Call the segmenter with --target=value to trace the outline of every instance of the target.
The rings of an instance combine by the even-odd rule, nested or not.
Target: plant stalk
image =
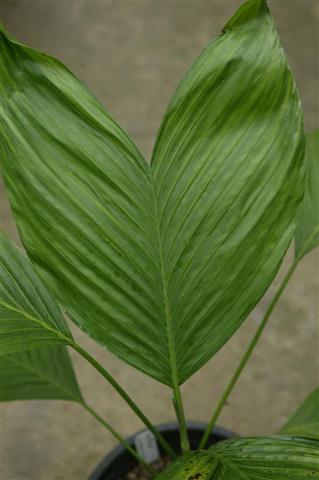
[[[180,388],[177,382],[173,390],[174,391],[173,402],[179,426],[180,434],[181,448],[183,453],[186,453],[190,451],[190,445],[188,435],[186,422],[184,410],[182,400]]]
[[[267,309],[261,322],[255,334],[241,360],[227,387],[221,397],[207,427],[199,445],[199,449],[204,449],[210,434],[211,433],[222,410],[243,370],[251,356],[259,340],[276,305],[283,292],[296,268],[298,264],[298,259],[295,259],[288,271]]]
[[[106,369],[93,357],[85,350],[79,345],[75,342],[73,342],[69,345],[76,351],[98,371],[112,386],[140,419],[142,421],[149,431],[151,431],[165,451],[172,459],[176,458],[176,454],[172,448],[163,437],[156,429],[132,399],[120,385]]]
[[[155,475],[156,473],[155,469],[150,465],[144,461],[144,460],[130,444],[119,434],[112,428],[110,424],[103,419],[96,411],[84,402],[80,404],[101,424],[116,438],[118,442],[120,442],[127,451],[129,451],[132,456],[141,464],[146,468],[151,475]]]

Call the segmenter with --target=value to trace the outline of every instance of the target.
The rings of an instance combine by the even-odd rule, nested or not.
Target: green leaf
[[[6,355],[0,355],[0,401],[23,400],[52,399],[70,400],[82,402],[82,398],[74,373],[70,359],[65,346],[55,346],[43,349],[35,349],[28,351]]]
[[[39,399],[57,399],[72,400],[81,402],[82,398],[66,348],[59,344],[71,342],[72,336],[58,306],[34,271],[30,262],[7,236],[0,230],[0,265],[1,269],[0,288],[0,401]]]
[[[72,340],[71,334],[58,306],[34,271],[31,263],[5,234],[0,231],[0,267],[1,271],[0,280],[0,356],[6,354],[64,343]]]
[[[1,162],[9,197],[26,250],[44,281],[80,327],[124,360],[157,379],[170,385],[183,382],[216,353],[241,324],[261,297],[274,277],[294,233],[297,208],[303,195],[304,161],[304,143],[302,113],[295,85],[266,4],[259,0],[249,0],[225,27],[223,34],[208,45],[179,86],[168,108],[157,138],[151,165],[147,165],[133,144],[79,81],[58,61],[19,44],[5,35],[1,34],[1,96],[4,103],[1,142]]]
[[[297,410],[293,414],[285,425],[281,431],[281,433],[289,435],[295,435],[308,438],[315,439],[319,440],[319,387],[311,393]]]
[[[300,213],[300,216],[295,238],[295,257],[300,259],[307,253],[319,245],[319,129],[306,136],[306,156],[307,176],[305,196]]]
[[[209,480],[300,480],[319,479],[319,442],[307,440],[295,437],[272,437],[268,438],[257,438],[239,439],[220,442],[207,451],[192,452],[180,458],[164,472],[156,477],[156,480],[188,480],[192,479]]]

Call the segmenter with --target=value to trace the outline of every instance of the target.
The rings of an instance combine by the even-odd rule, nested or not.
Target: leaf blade
[[[285,425],[282,429],[280,433],[286,435],[294,435],[307,438],[319,440],[319,387],[308,396],[298,409],[294,412]]]
[[[82,402],[82,397],[72,366],[66,347],[60,346],[51,346],[45,349],[37,349],[0,356],[0,401],[29,400],[66,400]]]
[[[31,263],[5,234],[0,230],[0,265],[1,269],[0,290],[1,295],[0,302],[1,315],[0,326],[0,355],[8,354],[40,347],[66,343],[73,340],[71,334],[58,306],[33,270]]]
[[[239,439],[220,442],[206,451],[193,452],[182,457],[164,472],[157,477],[158,480],[183,480],[187,478],[199,478],[203,480],[254,480],[302,480],[310,478],[319,479],[319,462],[318,458],[319,448],[319,443],[315,441],[309,441],[295,437],[283,437],[255,438]]]
[[[174,95],[164,117],[154,150],[152,161],[162,236],[167,288],[171,313],[175,320],[174,331],[178,369],[184,370],[181,381],[185,380],[216,352],[239,326],[264,292],[277,271],[296,226],[296,210],[303,193],[303,149],[302,116],[294,83],[265,1],[250,1],[243,5],[223,30],[223,34],[209,44],[182,81]],[[286,128],[294,133],[292,141],[283,133]]]
[[[305,195],[301,209],[298,226],[295,237],[295,254],[296,258],[300,259],[306,254],[319,245],[319,189],[318,185],[319,171],[319,130],[317,130],[307,135],[306,140],[306,149],[307,177]]]
[[[123,358],[163,381],[167,379],[166,346],[161,338],[163,334],[152,326],[161,307],[158,291],[158,283],[151,235],[153,227],[150,210],[151,196],[148,167],[132,143],[87,90],[60,62],[18,44],[2,42],[5,69],[9,78],[7,88],[14,88],[14,78],[19,77],[19,93],[15,98],[4,96],[7,103],[4,140],[9,151],[2,154],[5,181],[11,205],[17,221],[22,240],[30,257],[38,272],[73,320],[86,332]],[[32,199],[28,211],[20,210],[28,199]],[[30,158],[29,164],[20,164],[20,158]],[[145,339],[146,333],[155,338],[151,342]],[[11,128],[11,124],[18,125],[18,134]],[[133,356],[137,345],[138,355]],[[39,110],[43,114],[39,122]],[[18,185],[17,178],[24,179]]]

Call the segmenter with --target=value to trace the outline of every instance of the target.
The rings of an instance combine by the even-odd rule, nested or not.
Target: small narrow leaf
[[[53,345],[65,343],[72,339],[71,334],[58,306],[34,271],[31,263],[5,234],[0,231],[0,314],[0,355]]]
[[[35,349],[28,351],[6,355],[0,355],[0,401],[51,399],[71,400],[81,402],[82,398],[74,373],[68,353],[64,346],[55,346],[42,349]]]
[[[319,479],[319,442],[302,439],[303,438],[279,436],[280,437],[238,439],[220,442],[207,451],[192,452],[180,458],[164,472],[156,477],[156,480],[189,480],[193,479],[204,480],[300,480]]]
[[[295,251],[296,257],[300,259],[307,253],[319,245],[319,130],[317,130],[307,135],[306,140],[306,157],[307,175],[306,188],[304,200],[301,208],[299,222],[296,232],[295,241]]]
[[[302,404],[293,414],[285,425],[281,431],[282,434],[293,435],[319,440],[319,387],[313,391]]]
[[[4,105],[0,146],[2,168],[10,202],[27,252],[41,277],[74,321],[94,338],[129,363],[159,380],[170,385],[183,382],[215,354],[238,328],[261,297],[274,277],[295,231],[297,210],[304,190],[304,141],[302,113],[295,85],[266,4],[260,0],[251,0],[244,4],[226,26],[222,34],[208,45],[182,81],[171,101],[159,132],[150,168],[129,139],[82,84],[58,61],[18,43],[4,33],[0,34],[1,99]]]

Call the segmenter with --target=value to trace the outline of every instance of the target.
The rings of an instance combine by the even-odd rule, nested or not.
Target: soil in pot
[[[91,476],[89,480],[149,480],[150,476],[144,468],[137,465],[134,459],[123,447],[119,446],[103,459]],[[166,440],[173,448],[177,452],[179,452],[179,431],[176,423],[160,425],[158,429]],[[187,424],[191,448],[193,450],[197,448],[201,438],[206,428],[205,424],[193,422]],[[237,435],[222,428],[216,427],[210,436],[206,447],[208,447],[217,442],[227,439],[232,438]],[[164,452],[160,449],[161,458],[153,466],[160,472],[169,464],[169,460]],[[133,446],[136,435],[135,434],[126,440]]]
[[[149,473],[143,466],[137,466],[129,472],[127,474],[123,480],[152,480],[152,476]],[[158,473],[162,472],[171,462],[169,458],[164,456],[160,459],[152,464],[152,465]]]

